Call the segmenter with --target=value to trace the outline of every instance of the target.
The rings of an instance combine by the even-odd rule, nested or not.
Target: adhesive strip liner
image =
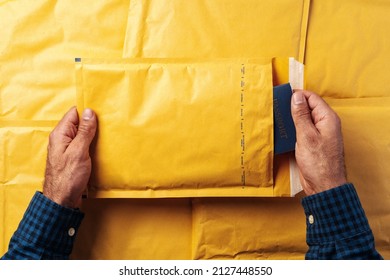
[[[92,153],[94,167],[90,183],[89,194],[93,197],[157,197],[232,196],[273,196],[273,161],[272,64],[270,59],[247,59],[206,61],[195,61],[160,59],[154,60],[137,59],[121,61],[98,61],[83,59],[77,66],[78,100],[79,113],[86,107],[92,107],[97,113],[99,126],[95,149]]]

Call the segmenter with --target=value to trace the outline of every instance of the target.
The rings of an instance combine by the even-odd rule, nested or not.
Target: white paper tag
[[[289,59],[289,82],[293,89],[303,89],[304,85],[304,64],[296,60],[292,56]],[[294,156],[291,156],[290,159],[290,194],[293,198],[295,195],[303,190],[303,188],[300,182],[299,174],[299,170]]]

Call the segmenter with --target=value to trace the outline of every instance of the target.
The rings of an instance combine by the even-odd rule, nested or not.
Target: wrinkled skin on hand
[[[53,201],[65,207],[76,208],[80,207],[82,194],[86,188],[91,172],[91,159],[89,153],[89,147],[95,135],[97,126],[97,121],[95,113],[89,109],[84,110],[81,121],[79,119],[77,111],[74,106],[66,113],[62,119],[50,134],[44,184],[43,189],[43,194]]]
[[[304,190],[307,195],[315,194],[341,185],[347,182],[344,155],[343,142],[341,130],[341,122],[338,116],[321,97],[312,92],[299,90],[294,92],[292,99],[291,106],[292,114],[296,129],[297,139],[295,154],[298,167],[300,171],[300,179]]]

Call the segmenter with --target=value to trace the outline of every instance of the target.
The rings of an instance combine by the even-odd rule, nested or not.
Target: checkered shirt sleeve
[[[302,203],[306,217],[307,232],[306,239],[309,249],[305,257],[307,259],[382,259],[381,255],[375,250],[374,237],[356,191],[353,185],[349,183],[333,189],[303,198]]]
[[[77,209],[73,209],[62,207],[44,196],[41,192],[36,192],[29,205],[16,231],[11,238],[8,251],[1,259],[68,259],[71,252],[76,235],[78,229],[84,216],[84,214]]]

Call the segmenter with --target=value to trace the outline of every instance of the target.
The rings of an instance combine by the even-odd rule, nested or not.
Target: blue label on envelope
[[[296,138],[296,133],[294,124],[291,113],[291,105],[292,89],[290,84],[282,84],[284,85],[275,86],[273,89],[274,129],[274,154],[280,154],[288,152],[295,150]]]

